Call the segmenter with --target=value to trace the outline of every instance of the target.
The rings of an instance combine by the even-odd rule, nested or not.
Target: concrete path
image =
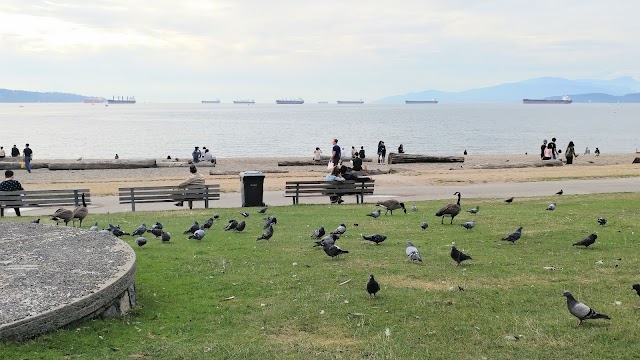
[[[453,193],[457,191],[462,193],[463,198],[502,198],[552,195],[563,188],[565,195],[622,192],[640,192],[640,178],[605,178],[607,179],[567,180],[513,183],[490,183],[480,184],[429,186],[422,185],[408,186],[376,185],[374,195],[365,198],[365,202],[373,203],[389,198],[398,198],[405,202],[440,199],[454,199]],[[127,204],[118,204],[118,196],[92,197],[92,204],[89,209],[93,213],[107,213],[131,211],[131,206]],[[232,208],[241,206],[241,193],[221,193],[221,200],[209,203],[213,208]],[[283,197],[284,191],[265,191],[264,196],[264,202],[271,206],[279,206],[292,205],[292,199]],[[178,209],[171,203],[158,203],[136,205],[137,211],[150,211],[173,210]],[[46,208],[22,209],[23,215],[30,216],[48,215],[53,213],[56,209]],[[327,197],[312,197],[300,199],[302,204],[325,204],[330,202]],[[344,198],[347,203],[355,203],[355,197],[349,196]],[[13,216],[13,209],[5,209],[9,216]],[[201,208],[203,203],[195,203],[195,208]]]

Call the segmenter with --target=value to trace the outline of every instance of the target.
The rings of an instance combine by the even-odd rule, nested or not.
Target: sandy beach
[[[618,178],[623,177],[640,177],[640,164],[632,164],[633,159],[640,154],[629,153],[625,154],[581,155],[574,159],[574,164],[554,167],[525,167],[541,161],[537,155],[466,155],[464,163],[443,163],[389,164],[365,163],[368,170],[377,169],[392,173],[372,176],[378,185],[387,186],[443,185],[523,182],[572,179]],[[16,171],[16,177],[27,190],[46,189],[89,188],[93,196],[116,195],[118,187],[133,186],[155,186],[176,184],[188,176],[189,172],[188,167],[165,167],[157,168],[105,170],[60,170],[36,169],[30,174],[23,171]],[[217,167],[199,167],[209,183],[219,183],[223,192],[240,192],[239,175],[210,175],[210,171],[217,173],[236,173],[242,171],[254,170],[266,172],[264,191],[274,191],[283,190],[286,181],[298,179],[318,179],[323,177],[326,172],[326,166],[278,166],[278,161],[289,160],[309,160],[306,158],[281,158],[218,158]],[[505,165],[514,167],[504,169],[486,168]],[[269,171],[280,171],[273,174]]]

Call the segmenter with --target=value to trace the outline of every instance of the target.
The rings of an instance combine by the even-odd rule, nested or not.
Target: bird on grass
[[[460,201],[461,197],[461,195],[458,191],[453,194],[458,196],[458,198],[457,203],[453,204],[448,204],[442,207],[435,215],[437,216],[441,216],[442,217],[441,224],[444,224],[444,217],[449,216],[451,217],[451,221],[450,224],[452,224],[455,217],[456,216],[460,213],[461,209]]]
[[[422,222],[421,221],[420,226],[422,230],[426,230],[428,227],[429,226],[427,222]]]
[[[413,206],[412,204],[411,211],[416,212],[418,209],[415,204]]]
[[[315,241],[315,243],[314,247],[321,246],[323,247],[328,244],[329,245],[333,245],[340,237],[339,235],[335,234],[329,234],[329,235],[325,237],[318,241]]]
[[[375,279],[373,274],[370,274],[370,276],[369,280],[366,285],[366,289],[369,295],[369,299],[374,298],[375,298],[376,294],[380,289],[380,285],[379,284]]]
[[[379,209],[377,210],[372,212],[366,215],[374,218],[378,218],[381,214],[381,210]]]
[[[151,229],[157,229],[161,230],[163,229],[163,225],[159,222],[155,222],[155,224],[151,226]]]
[[[146,238],[142,237],[139,237],[135,240],[137,245],[142,248],[147,242]]]
[[[40,218],[36,219],[35,219],[30,222],[34,224],[39,224],[40,222]]]
[[[240,214],[245,218],[249,217],[249,214],[246,212],[241,212]]]
[[[266,229],[273,224],[277,224],[277,218],[274,216],[268,216],[270,217],[263,218],[264,222],[263,229],[267,230]]]
[[[514,197],[512,197],[503,201],[507,203],[512,203],[514,199]]]
[[[258,209],[258,213],[262,214],[266,213],[266,212],[268,208],[266,207],[261,208],[259,211]]]
[[[258,237],[256,241],[261,240],[268,240],[272,237],[274,233],[273,226],[271,225],[269,225],[265,232],[265,233]]]
[[[587,236],[583,239],[573,244],[572,246],[585,246],[585,248],[587,248],[591,245],[594,244],[598,236],[597,235],[592,233],[593,234],[591,234]]]
[[[422,262],[420,255],[418,250],[411,241],[407,241],[407,246],[405,252],[411,262],[417,261]]]
[[[59,223],[64,222],[66,227],[73,218],[73,211],[69,209],[60,208],[52,215],[51,220],[55,221],[59,226]]]
[[[605,319],[609,320],[611,319],[608,315],[598,313],[597,311],[582,303],[576,300],[573,296],[569,291],[564,291],[562,295],[567,298],[567,306],[570,313],[577,318],[578,318],[578,322],[576,326],[580,326],[584,320],[589,319]]]
[[[469,210],[466,211],[472,214],[477,214],[479,210],[479,206],[477,206]]]
[[[563,190],[562,189],[554,194],[558,195],[562,195],[563,194]]]
[[[475,223],[472,219],[472,221],[464,222],[466,223],[461,224],[461,226],[469,230],[475,227]]]
[[[388,238],[384,235],[378,234],[367,235],[361,234],[362,238],[365,240],[370,241],[376,244],[377,245],[382,242],[386,240]]]
[[[640,295],[640,284],[636,284],[638,283],[632,285],[632,289],[635,290],[639,297]]]
[[[122,231],[119,225],[113,228],[112,227],[112,232],[116,237],[120,237],[124,235],[129,235],[131,234]]]
[[[188,239],[192,239],[201,240],[203,239],[206,233],[202,225],[198,230],[196,230],[193,234],[188,237]]]
[[[238,232],[242,232],[245,229],[246,225],[245,221],[240,221],[242,222],[238,223],[234,230]]]
[[[73,215],[72,220],[74,227],[76,222],[74,221],[79,220],[80,224],[80,228],[82,226],[82,222],[87,216],[89,212],[87,206],[85,199],[85,195],[83,192],[81,196],[82,201],[82,205],[77,207],[73,210]]]
[[[210,229],[212,226],[214,222],[214,218],[210,217],[212,218],[207,219],[203,225],[205,229]]]
[[[155,228],[152,228],[147,230],[147,232],[149,232],[153,234],[156,238],[160,237],[162,235],[163,231],[162,229]]]
[[[144,234],[147,230],[146,224],[144,223],[138,227],[132,234],[131,232],[131,236],[139,236],[144,235]]]
[[[98,222],[94,222],[96,223],[92,226],[91,226],[89,230],[93,232],[98,232]]]
[[[334,234],[343,235],[347,230],[346,226],[345,224],[341,224],[330,234]]]
[[[602,226],[604,226],[607,222],[607,220],[605,218],[601,217],[597,219],[598,224]]]
[[[520,238],[522,234],[522,226],[519,226],[515,231],[508,235],[502,238],[501,240],[503,240],[511,242],[512,244]]]
[[[324,226],[321,226],[315,230],[311,236],[313,238],[319,239],[325,235],[325,230]]]
[[[196,221],[194,221],[194,224],[189,227],[191,228],[189,228],[182,233],[184,234],[192,234],[196,231],[200,229],[200,226],[198,222]]]
[[[218,219],[219,217],[219,215],[218,214],[214,214],[213,217],[214,219]]]
[[[381,207],[386,210],[385,214],[386,216],[388,212],[391,212],[391,216],[393,214],[393,210],[402,209],[406,215],[407,212],[404,203],[398,201],[398,200],[393,199],[389,199],[381,202],[379,202],[375,205]]]
[[[325,244],[323,247],[323,249],[327,255],[331,257],[333,259],[338,256],[342,254],[346,254],[350,252],[349,251],[343,250],[341,248],[334,244],[333,245]]]
[[[554,203],[552,203],[548,205],[546,209],[548,211],[552,211],[556,209],[556,204]]]
[[[456,266],[460,265],[460,263],[466,260],[472,260],[472,257],[460,251],[454,246],[452,244],[450,255],[453,260],[456,261]]]
[[[161,238],[162,242],[169,242],[171,238],[171,233],[162,231]]]
[[[233,220],[229,220],[229,222],[227,226],[223,229],[226,231],[234,230],[237,227],[238,223],[235,219],[231,219]]]

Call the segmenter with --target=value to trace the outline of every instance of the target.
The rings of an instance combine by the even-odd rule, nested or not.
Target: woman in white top
[[[5,158],[6,156],[5,152],[2,146],[0,146],[0,158]]]
[[[314,150],[314,155],[313,160],[315,161],[319,161],[321,160],[321,156],[322,152],[319,147],[316,147],[315,152]]]

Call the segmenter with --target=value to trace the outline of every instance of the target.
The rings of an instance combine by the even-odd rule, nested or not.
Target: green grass
[[[293,359],[314,358],[425,359],[450,358],[463,359],[638,358],[637,328],[640,315],[640,299],[631,289],[632,284],[639,281],[640,193],[626,193],[518,199],[510,205],[497,200],[463,200],[463,208],[482,206],[478,215],[461,214],[451,226],[433,215],[444,201],[417,202],[419,212],[374,218],[364,216],[373,209],[373,205],[303,205],[269,208],[268,213],[279,218],[271,242],[255,242],[261,232],[262,218],[252,208],[245,233],[223,232],[224,221],[239,217],[240,209],[121,213],[90,216],[85,223],[88,228],[94,222],[119,224],[130,232],[143,222],[161,221],[174,237],[168,245],[151,239],[144,249],[136,248],[138,271],[136,278],[138,305],[134,312],[125,318],[106,321],[91,321],[78,327],[47,334],[25,343],[0,343],[0,359],[62,358],[111,359],[142,358],[166,359],[201,358],[266,358]],[[311,232],[320,224],[331,230],[343,221],[349,229],[337,244],[350,252],[333,261],[319,248],[312,248]],[[577,328],[561,294],[565,289],[593,308],[612,317],[612,321],[592,320]],[[180,234],[195,220],[203,221],[215,212],[222,217],[201,243]],[[451,242],[475,259],[456,268],[448,253]],[[408,263],[404,252],[406,241],[411,239],[420,251],[425,264]],[[376,299],[370,301],[364,287],[370,273],[375,274],[382,287]],[[591,249],[573,248],[571,244],[594,231],[600,236]],[[388,240],[377,246],[360,240],[360,233],[377,233],[387,234]],[[523,237],[514,245],[498,240],[520,225],[524,226]],[[470,231],[458,225],[473,218],[478,225]],[[557,211],[545,211],[548,202],[558,202]],[[595,218],[605,216],[610,222],[601,228]],[[420,231],[419,222],[429,221],[429,230]],[[508,335],[522,335],[518,341],[504,339]],[[545,270],[544,266],[554,266],[562,270]],[[122,238],[133,246],[132,237]]]

